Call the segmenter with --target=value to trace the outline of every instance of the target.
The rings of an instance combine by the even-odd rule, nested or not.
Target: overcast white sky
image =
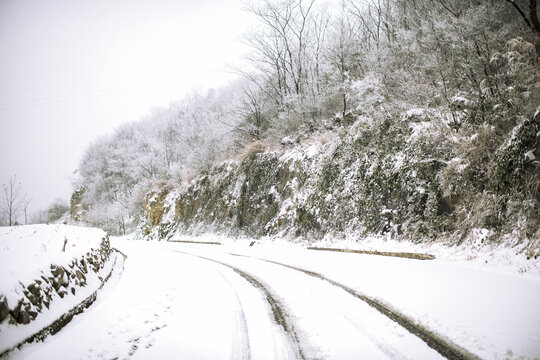
[[[249,15],[243,11],[244,0],[0,0],[0,182],[5,184],[10,176],[17,175],[25,192],[32,198],[31,210],[46,208],[55,198],[68,200],[71,193],[70,178],[88,144],[98,136],[109,133],[121,123],[138,119],[153,107],[166,106],[172,100],[181,99],[185,93],[194,88],[204,89],[221,85],[232,80],[235,76],[223,70],[226,64],[236,63],[246,50],[238,39],[248,28]]]

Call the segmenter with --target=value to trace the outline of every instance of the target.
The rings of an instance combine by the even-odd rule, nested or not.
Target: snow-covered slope
[[[105,232],[98,229],[59,225],[31,225],[27,226],[7,227],[0,228],[0,304],[1,308],[0,329],[0,354],[51,325],[59,318],[87,298],[100,287],[105,276],[111,271],[112,263],[108,238]]]
[[[522,167],[534,172],[534,165],[521,160],[527,150],[540,145],[539,118],[530,118],[519,125],[499,150],[501,159],[488,170],[494,175],[481,181],[487,170],[479,175],[476,155],[468,154],[469,158],[462,157],[456,149],[466,146],[474,148],[477,136],[471,138],[450,132],[436,113],[425,110],[423,119],[409,118],[420,110],[391,118],[373,118],[361,117],[350,127],[323,131],[281,146],[263,145],[247,147],[246,152],[237,158],[220,163],[208,172],[177,188],[163,187],[148,194],[139,228],[139,234],[145,237],[162,240],[170,237],[177,231],[183,234],[199,234],[214,232],[235,236],[283,236],[311,241],[324,237],[337,238],[353,237],[359,239],[382,234],[397,239],[477,247],[506,246],[530,258],[538,258],[540,254],[540,236],[538,198],[525,191],[519,179],[507,184]],[[520,159],[513,164],[509,159]]]
[[[27,284],[42,276],[44,270],[49,268],[51,264],[67,266],[74,258],[78,258],[95,248],[99,248],[102,238],[106,236],[105,232],[99,229],[60,225],[27,225],[29,226],[6,227],[0,228],[0,256],[1,260],[0,285],[0,293],[8,296],[8,300],[13,300],[18,296],[16,288],[20,287],[20,283]],[[65,238],[68,241],[63,252]]]

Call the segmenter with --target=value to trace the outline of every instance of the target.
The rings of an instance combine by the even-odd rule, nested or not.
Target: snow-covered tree
[[[25,202],[26,196],[22,191],[22,187],[21,183],[17,180],[17,176],[15,175],[8,179],[7,183],[3,184],[2,189],[2,200],[0,210],[4,218],[7,225],[12,226],[18,223],[18,217],[20,212],[23,208]]]

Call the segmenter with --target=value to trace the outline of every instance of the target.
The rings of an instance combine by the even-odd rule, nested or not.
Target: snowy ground
[[[5,227],[0,228],[0,295],[5,295],[11,309],[23,296],[23,289],[43,275],[50,276],[50,267],[52,263],[67,268],[74,258],[79,258],[93,249],[99,249],[102,238],[107,234],[99,229],[78,227],[62,225],[31,225],[27,226]],[[104,275],[110,272],[113,261],[111,261],[102,269],[101,274],[88,273],[86,277],[86,286],[78,288],[76,294],[69,293],[63,299],[54,293],[50,306],[37,316],[35,320],[26,325],[10,325],[7,320],[0,324],[0,353],[10,348],[54,322],[60,316],[68,311],[85,299],[100,287],[101,282],[97,275]],[[68,240],[63,252],[65,239]]]
[[[363,302],[331,283],[279,264],[261,260],[265,259],[316,272],[386,304],[475,355],[485,359],[540,358],[540,277],[530,273],[526,276],[499,271],[493,267],[486,270],[472,263],[466,264],[438,260],[424,261],[368,255],[312,251],[290,243],[257,244],[249,248],[249,241],[228,241],[222,246],[179,243],[155,243],[114,239],[111,243],[128,255],[123,274],[115,276],[102,290],[95,304],[57,334],[38,344],[31,344],[12,354],[13,359],[133,358],[138,359],[170,358],[209,359],[273,359],[302,358],[435,359],[441,356],[419,339]]]
[[[12,297],[17,298],[21,282],[25,284],[30,283],[39,278],[43,270],[49,269],[51,264],[66,266],[75,258],[79,258],[92,249],[99,248],[102,238],[107,234],[99,229],[60,225],[29,225],[27,226],[0,227],[0,294],[8,295],[8,300]],[[65,238],[67,243],[63,252]]]

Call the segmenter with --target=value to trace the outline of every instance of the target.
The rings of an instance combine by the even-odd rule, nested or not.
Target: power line
[[[29,92],[39,90],[43,90],[47,89],[63,87],[76,85],[94,83],[109,80],[113,80],[119,78],[118,76],[111,76],[107,77],[85,80],[71,81],[62,83],[52,84],[41,86],[32,87],[15,89],[4,90],[0,90],[0,94],[12,93]]]
[[[71,101],[80,100],[112,94],[117,93],[126,88],[127,87],[122,87],[118,88],[115,88],[98,90],[94,91],[69,94],[51,97],[47,97],[6,103],[0,103],[0,111],[21,108],[45,105],[56,103],[66,102]]]

